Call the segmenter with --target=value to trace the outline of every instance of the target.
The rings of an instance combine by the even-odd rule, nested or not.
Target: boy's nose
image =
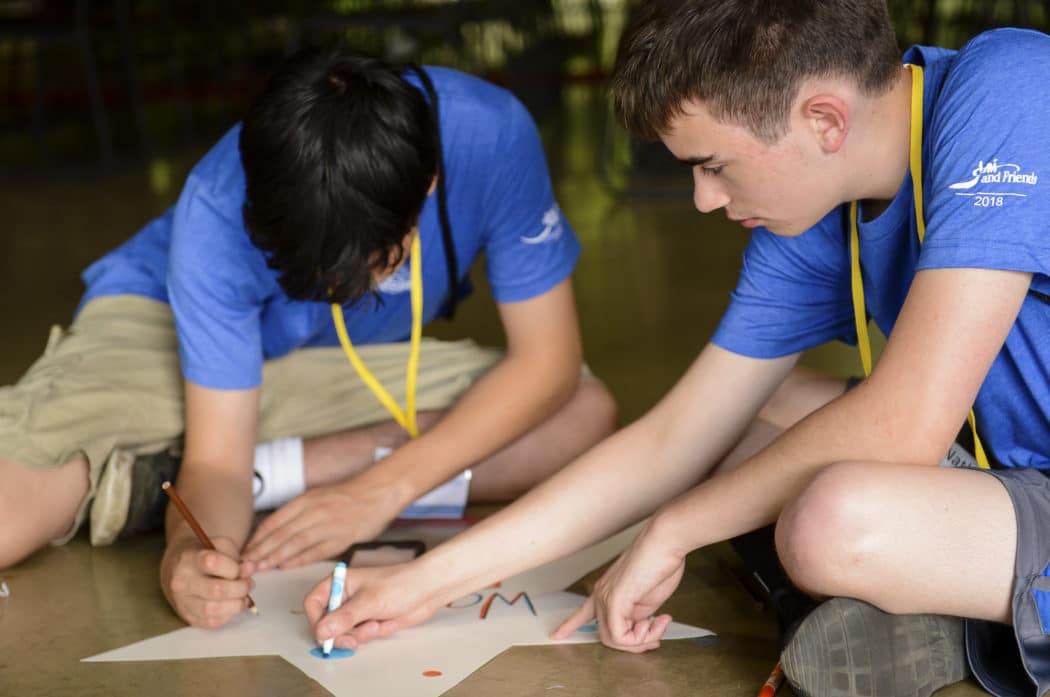
[[[708,213],[726,206],[729,202],[729,196],[718,186],[712,182],[699,180],[701,175],[698,174],[694,176],[694,205],[701,213]]]

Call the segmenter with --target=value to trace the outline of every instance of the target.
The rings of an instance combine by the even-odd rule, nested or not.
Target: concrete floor
[[[688,171],[682,169],[673,180],[633,180],[615,166],[607,138],[603,140],[604,104],[597,88],[580,86],[564,89],[561,112],[542,125],[559,200],[585,247],[575,280],[588,362],[619,398],[625,422],[638,417],[676,380],[709,337],[732,288],[747,233],[718,215],[702,217],[691,208]],[[82,537],[63,547],[43,550],[14,568],[0,572],[12,594],[0,603],[0,695],[24,696],[225,695],[324,695],[328,693],[278,657],[114,664],[81,664],[78,659],[181,627],[158,590],[157,569],[163,543],[161,535],[147,535],[95,550]],[[642,656],[622,654],[597,645],[515,648],[503,653],[446,694],[453,695],[619,695],[753,697],[777,657],[773,615],[756,605],[726,570],[736,559],[724,544],[691,555],[684,581],[667,605],[677,620],[714,629],[718,642],[677,641]],[[0,239],[0,313],[6,323],[0,360],[0,385],[14,381],[43,348],[51,323],[67,323],[81,290],[78,272],[98,255],[127,237],[175,198],[181,178],[199,153],[185,153],[111,174],[62,172],[7,186],[0,193],[5,222]],[[455,325],[434,327],[429,333],[446,338],[466,334],[495,345],[502,341],[495,313],[483,290],[460,310]],[[809,354],[805,362],[843,375],[859,370],[851,349],[829,346]],[[984,694],[970,681],[941,691],[939,697]],[[584,592],[597,576],[591,573],[575,588]],[[623,190],[614,192],[605,181],[618,180]]]

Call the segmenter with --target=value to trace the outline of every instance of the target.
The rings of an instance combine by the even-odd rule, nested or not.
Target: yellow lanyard
[[[418,430],[416,420],[416,387],[421,339],[423,304],[423,292],[421,270],[421,247],[420,236],[417,232],[411,246],[410,273],[411,279],[410,292],[412,319],[409,357],[406,370],[406,406],[404,411],[365,365],[354,349],[347,332],[341,305],[331,304],[332,315],[336,330],[345,353],[351,364],[367,386],[390,412],[398,423],[414,438],[418,437]]]
[[[920,244],[924,241],[925,231],[922,184],[923,88],[923,68],[917,65],[908,65],[912,75],[910,142],[910,163],[918,237]],[[859,350],[865,376],[870,376],[872,369],[872,358],[859,256],[858,207],[856,200],[850,204],[850,248],[853,303]],[[972,408],[967,418],[973,432],[975,456],[980,468],[989,469],[990,465],[976,429],[975,415]]]

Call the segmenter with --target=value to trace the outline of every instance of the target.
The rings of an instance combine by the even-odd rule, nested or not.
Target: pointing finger
[[[588,597],[586,601],[567,619],[557,628],[551,636],[551,639],[558,640],[564,639],[571,635],[576,629],[595,618],[593,597]]]

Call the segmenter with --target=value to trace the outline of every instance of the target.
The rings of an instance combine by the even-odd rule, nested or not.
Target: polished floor
[[[710,336],[733,285],[747,233],[718,215],[702,217],[691,208],[688,172],[651,167],[643,175],[625,165],[617,132],[606,130],[603,96],[595,86],[577,85],[563,89],[560,107],[541,124],[559,199],[585,248],[575,279],[588,363],[618,397],[625,423],[640,416],[675,381]],[[148,535],[93,550],[82,537],[63,547],[43,550],[16,567],[0,572],[11,596],[0,600],[0,695],[67,697],[153,695],[291,696],[328,693],[277,657],[86,665],[78,659],[180,627],[159,591],[156,573],[163,543],[161,535]],[[692,553],[684,580],[667,605],[677,620],[714,629],[717,642],[668,641],[659,650],[635,657],[596,645],[518,648],[506,651],[450,691],[448,695],[601,695],[750,697],[756,694],[777,657],[774,621],[734,580],[735,557],[726,546]],[[67,322],[81,290],[77,272],[101,253],[125,238],[175,198],[180,179],[199,152],[187,152],[103,174],[94,171],[37,173],[27,182],[12,181],[0,191],[5,230],[0,234],[0,314],[4,319],[0,381],[13,382],[45,345],[49,324]],[[482,289],[462,310],[454,325],[434,327],[430,333],[444,337],[467,334],[496,345],[502,340],[495,313]],[[806,362],[842,374],[858,370],[850,349],[831,346],[807,355]],[[938,697],[961,697],[983,693],[971,682],[944,689]],[[576,587],[584,592],[597,575],[591,574]]]

